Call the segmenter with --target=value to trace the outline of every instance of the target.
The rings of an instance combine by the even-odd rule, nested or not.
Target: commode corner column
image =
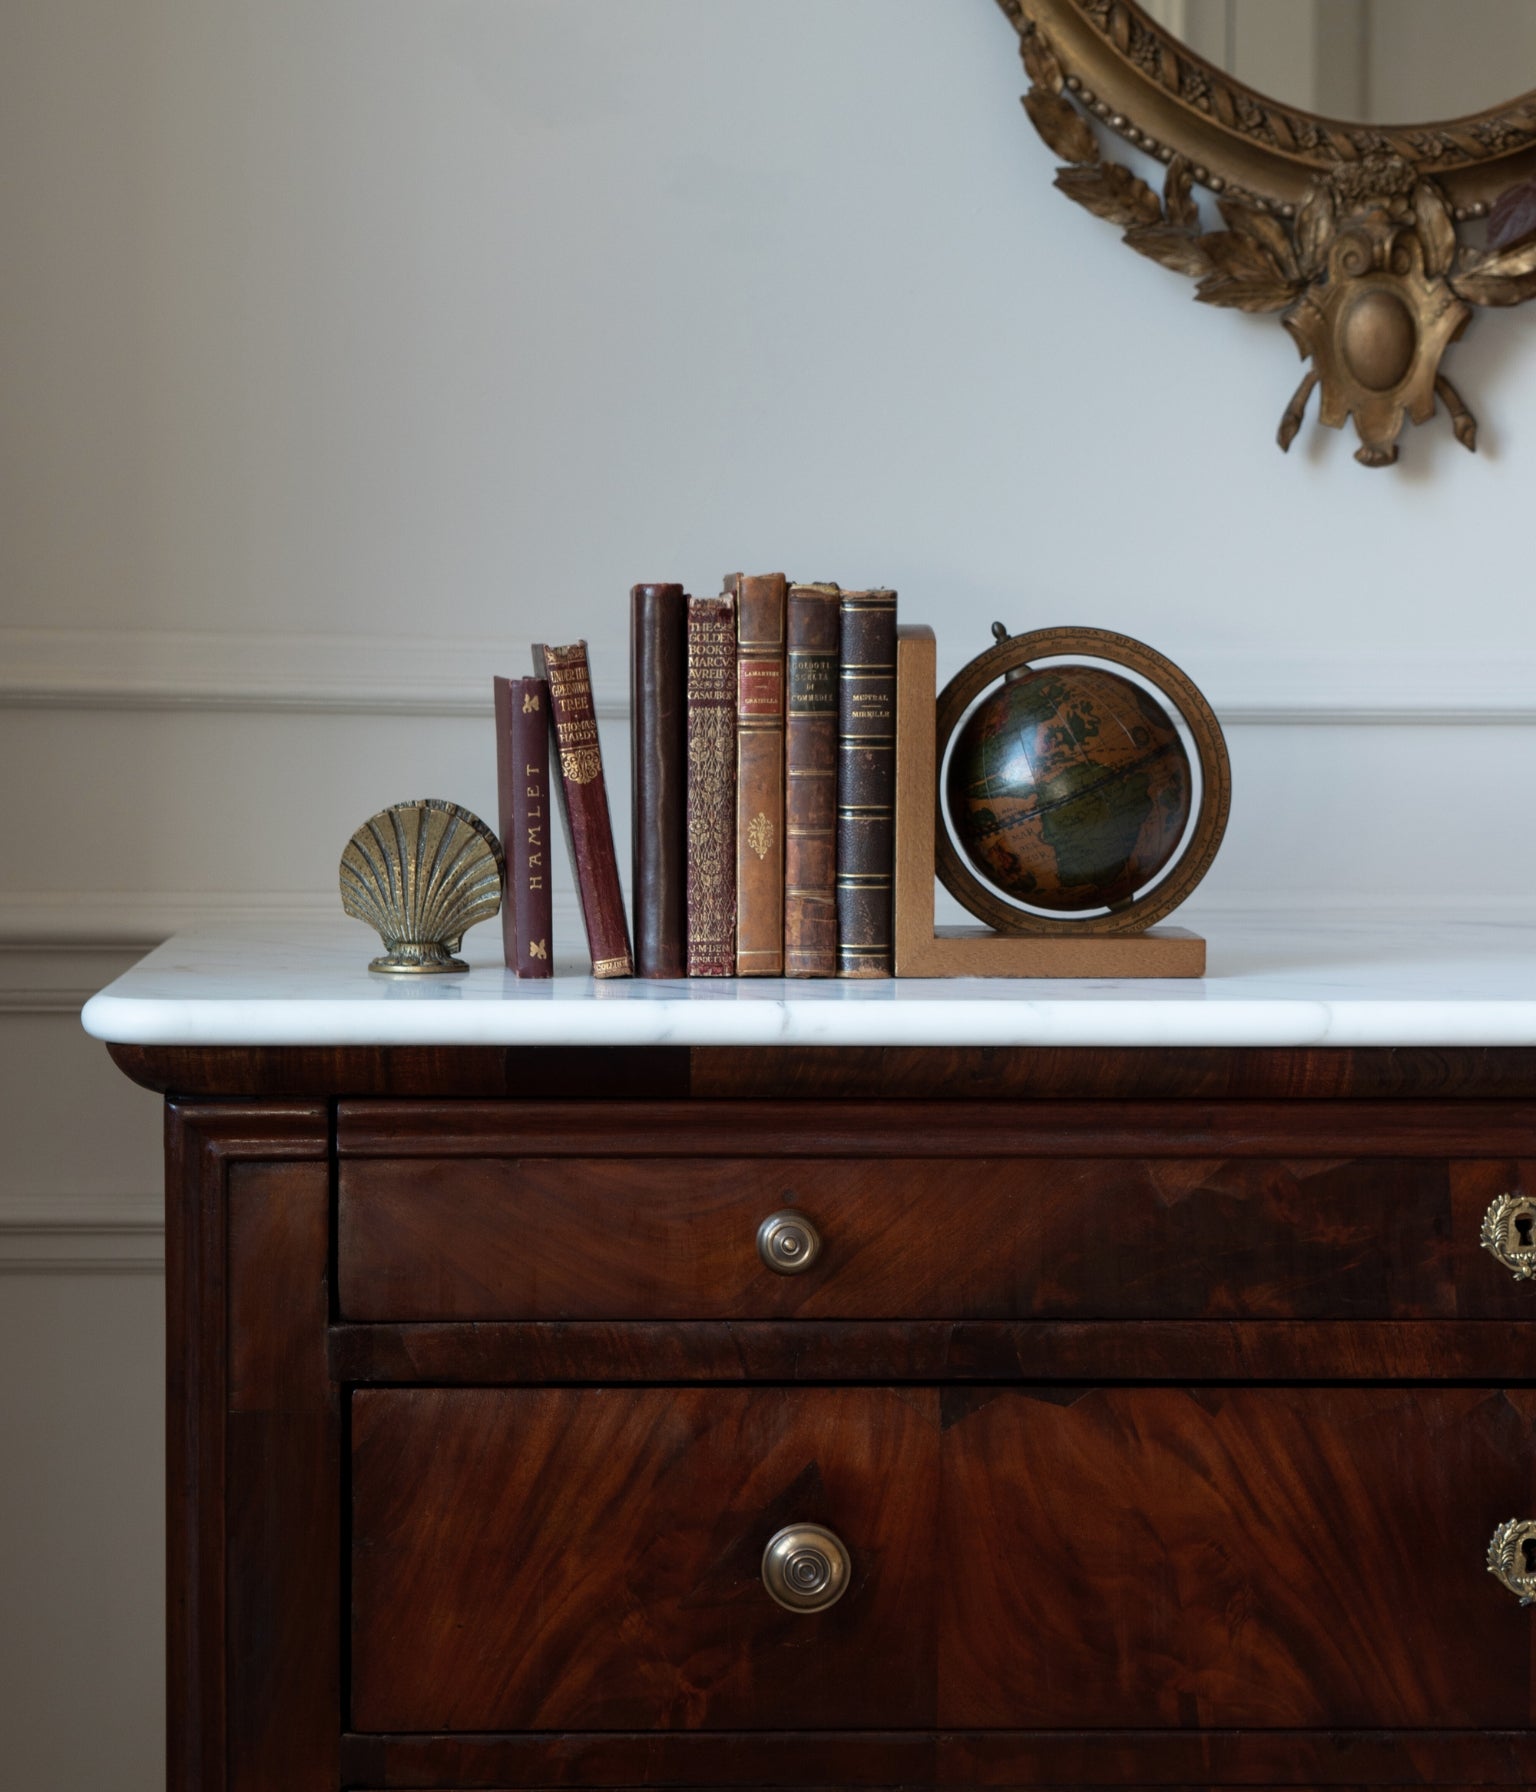
[[[168,1788],[176,1792],[335,1792],[342,1713],[340,1675],[340,1451],[338,1401],[325,1364],[330,1278],[329,1115],[323,1102],[183,1102],[170,1098],[166,1110]]]

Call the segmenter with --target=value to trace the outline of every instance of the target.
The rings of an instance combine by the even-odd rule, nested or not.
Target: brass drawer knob
[[[1521,1281],[1536,1278],[1536,1201],[1525,1195],[1506,1193],[1494,1200],[1484,1217],[1480,1234],[1481,1245]]]
[[[824,1610],[836,1603],[847,1589],[852,1564],[846,1547],[832,1531],[813,1523],[785,1526],[770,1539],[762,1557],[761,1574],[766,1590],[779,1605],[792,1612],[807,1613]]]
[[[757,1232],[757,1247],[761,1259],[770,1270],[782,1275],[797,1275],[809,1270],[818,1258],[821,1250],[821,1237],[813,1223],[802,1214],[793,1210],[782,1210],[771,1215],[762,1222]]]
[[[1499,1525],[1488,1547],[1487,1569],[1511,1592],[1517,1596],[1523,1606],[1536,1602],[1536,1521],[1513,1519]]]

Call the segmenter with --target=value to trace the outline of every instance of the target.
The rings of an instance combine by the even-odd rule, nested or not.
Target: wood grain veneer
[[[929,1393],[862,1389],[422,1390],[364,1391],[353,1396],[353,1720],[361,1729],[396,1730],[703,1728],[787,1729],[933,1723],[935,1682],[932,1578],[938,1522],[937,1402]],[[768,1598],[759,1578],[764,1545],[783,1524],[833,1523],[854,1553],[848,1594],[825,1613],[789,1614]]]
[[[106,1048],[123,1073],[146,1088],[187,1097],[262,1097],[560,1099],[578,1091],[587,1101],[692,1097],[826,1101],[891,1099],[1035,1101],[1061,1099],[1172,1101],[1203,1100],[1536,1100],[1536,1048],[1498,1047],[1271,1048],[723,1047],[219,1047],[112,1044]]]
[[[1311,1789],[1396,1791],[1433,1785],[1437,1792],[1466,1792],[1474,1786],[1527,1786],[1536,1774],[1536,1733],[1504,1732],[992,1732],[682,1735],[666,1739],[664,1758],[651,1733],[607,1736],[348,1736],[343,1747],[344,1785],[509,1792],[538,1787],[654,1786],[653,1763],[666,1759],[669,1785],[700,1792],[713,1787],[970,1788],[1040,1792],[1055,1787],[1159,1788],[1161,1792],[1208,1792],[1214,1787]]]
[[[1536,1296],[1478,1246],[1480,1217],[1498,1193],[1536,1187],[1536,1052],[439,1051],[114,1048],[129,1073],[176,1093],[167,1107],[171,1792],[952,1788],[1433,1791],[1536,1784],[1533,1617],[1482,1571],[1493,1524],[1536,1511]],[[813,1620],[781,1613],[756,1580],[765,1536],[793,1516],[832,1525],[860,1565],[846,1599]],[[808,1277],[772,1278],[755,1257],[756,1222],[789,1202],[817,1219],[826,1256]]]
[[[1493,1600],[1478,1583],[1488,1538],[1503,1511],[1525,1511],[1536,1496],[1536,1392],[1479,1388],[951,1389],[944,1393],[939,1722],[959,1728],[1502,1728],[1531,1721],[1531,1624],[1515,1599]]]
[[[1337,1321],[852,1322],[793,1319],[773,1322],[600,1322],[340,1324],[330,1332],[330,1359],[336,1380],[359,1385],[419,1381],[447,1384],[760,1381],[777,1383],[826,1382],[1174,1381],[1471,1380],[1493,1383],[1536,1367],[1536,1337],[1528,1321],[1405,1322]]]
[[[795,1103],[735,1101],[341,1102],[336,1113],[340,1155],[410,1158],[563,1155],[718,1159],[732,1157],[887,1159],[1033,1157],[1213,1158],[1228,1157],[1536,1158],[1536,1102],[1330,1102],[1301,1106],[1291,1102],[1101,1102],[1063,1099],[1038,1104],[978,1101]]]
[[[940,1159],[618,1159],[589,1157],[343,1160],[339,1180],[341,1313],[356,1320],[828,1318],[1431,1317],[1476,1316],[1508,1286],[1471,1231],[1458,1262],[1452,1233],[1451,1166],[1431,1159],[1258,1160]],[[808,1273],[784,1277],[765,1269],[754,1242],[760,1220],[785,1207],[807,1215],[821,1233],[822,1251]]]

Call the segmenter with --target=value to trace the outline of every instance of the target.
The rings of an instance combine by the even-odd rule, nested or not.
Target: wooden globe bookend
[[[1012,638],[970,663],[945,691],[945,738],[975,697],[1021,659],[1021,649],[1042,659],[1071,652],[1105,659],[1146,675],[1178,706],[1194,739],[1202,771],[1201,807],[1194,830],[1172,871],[1144,896],[1106,915],[1061,920],[1017,910],[967,868],[939,821],[939,703],[934,632],[924,625],[903,625],[898,629],[894,897],[893,938],[895,972],[901,977],[1192,978],[1205,974],[1206,941],[1182,927],[1155,925],[1189,894],[1209,867],[1225,829],[1230,797],[1230,774],[1219,727],[1200,693],[1171,663],[1123,637],[1083,630],[1053,630]],[[969,909],[997,925],[936,926],[935,874]]]

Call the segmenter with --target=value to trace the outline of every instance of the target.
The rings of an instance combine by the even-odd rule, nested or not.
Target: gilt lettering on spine
[[[739,976],[781,975],[784,961],[784,706],[786,579],[782,573],[756,576],[737,575],[726,582],[737,603],[737,928],[736,969]]]
[[[737,678],[736,608],[734,597],[689,599],[687,623],[687,975],[730,977],[736,970],[736,720]]]
[[[548,680],[562,813],[595,978],[631,977],[633,962],[615,852],[585,640],[566,647],[534,646],[535,669]]]

